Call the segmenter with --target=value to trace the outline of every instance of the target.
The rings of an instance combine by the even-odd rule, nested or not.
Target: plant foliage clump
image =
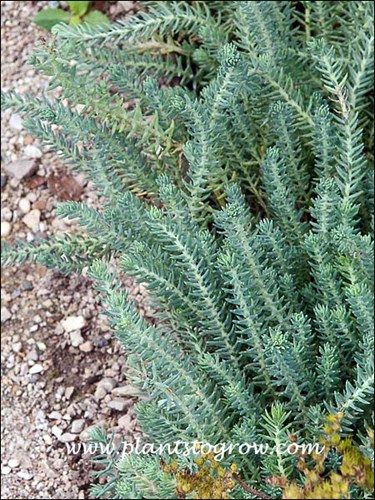
[[[281,484],[288,484],[302,495],[306,469],[297,468],[298,457],[280,452],[293,436],[305,443],[318,441],[326,414],[340,415],[340,431],[359,443],[372,417],[373,379],[373,236],[374,214],[373,179],[373,3],[361,1],[345,2],[195,1],[191,2],[145,2],[147,9],[126,21],[101,27],[59,25],[53,29],[55,37],[32,56],[32,63],[51,78],[51,88],[62,87],[64,101],[25,97],[10,93],[3,96],[3,105],[26,114],[28,128],[94,182],[104,202],[99,210],[73,201],[59,205],[59,215],[78,220],[84,234],[65,236],[37,245],[4,246],[2,259],[6,265],[30,259],[71,272],[88,268],[118,339],[125,346],[134,383],[145,397],[137,405],[137,415],[147,440],[157,444],[196,440],[211,443],[266,442],[272,452],[264,456],[235,453],[223,460],[223,467],[236,462],[239,477],[262,495],[281,498]],[[177,481],[160,466],[160,458],[131,456],[118,461],[115,456],[103,458],[110,481],[93,487],[93,496],[115,498],[172,498],[176,493]],[[156,312],[153,325],[142,318],[122,287],[119,272],[110,271],[109,259],[114,257],[120,270],[146,284]],[[365,499],[368,483],[351,484],[346,494]],[[238,483],[229,495],[234,498],[252,497]],[[370,454],[368,440],[363,439],[364,454]],[[282,483],[265,480],[271,477],[283,478]],[[97,442],[106,438],[97,432]]]
[[[36,25],[49,31],[56,25],[60,23],[66,23],[71,25],[78,24],[83,22],[95,25],[105,24],[109,24],[109,20],[106,15],[99,11],[91,9],[92,5],[92,1],[78,1],[75,0],[67,2],[70,12],[60,8],[51,7],[42,10],[33,18]]]

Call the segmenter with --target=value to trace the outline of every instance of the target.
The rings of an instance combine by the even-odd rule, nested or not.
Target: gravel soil
[[[67,277],[38,265],[26,264],[2,271],[1,310],[2,420],[1,437],[1,498],[15,499],[26,498],[47,499],[88,498],[91,464],[87,456],[67,454],[66,443],[84,439],[88,428],[98,424],[115,431],[119,439],[131,441],[140,433],[134,416],[132,388],[126,378],[126,359],[117,341],[113,339],[108,327],[100,313],[99,300],[88,278],[75,276]],[[72,172],[23,128],[21,116],[5,110],[1,120],[1,233],[3,241],[12,242],[16,240],[32,241],[37,237],[47,238],[61,231],[76,230],[67,222],[56,218],[55,209],[62,195],[56,185],[82,201],[95,205],[98,200],[90,185],[83,177]],[[27,65],[27,58],[44,32],[33,24],[32,17],[49,2],[39,1],[1,1],[2,89],[38,95],[48,82]],[[125,278],[125,285],[143,312],[147,313],[144,288]],[[111,18],[127,16],[134,7],[134,2],[109,2],[109,13]],[[25,160],[21,166],[30,170],[30,177],[18,178],[14,175],[20,167],[19,160]]]

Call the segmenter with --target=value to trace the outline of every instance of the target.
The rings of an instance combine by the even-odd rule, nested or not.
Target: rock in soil
[[[2,221],[1,224],[1,237],[5,237],[9,236],[12,230],[12,228],[11,224],[7,221]]]
[[[39,232],[40,224],[40,220],[41,214],[40,210],[36,209],[33,209],[28,213],[24,216],[22,220],[25,225],[35,233]]]
[[[21,116],[19,114],[15,113],[13,114],[12,114],[9,121],[9,125],[11,128],[19,131],[23,129],[23,125]]]
[[[82,316],[69,316],[61,322],[62,325],[64,329],[67,333],[69,333],[76,330],[80,330],[86,325],[86,321],[84,317]]]
[[[11,319],[12,315],[10,311],[4,306],[5,307],[1,307],[1,323],[5,323],[6,322],[10,319]]]
[[[88,459],[68,456],[64,442],[86,437],[88,430],[98,426],[110,429],[119,428],[119,412],[108,407],[114,387],[126,385],[127,364],[123,349],[111,335],[108,325],[100,314],[99,298],[88,278],[72,275],[68,277],[40,265],[28,263],[2,270],[2,342],[1,357],[2,373],[1,396],[2,405],[1,446],[1,499],[51,499],[88,498],[92,467]],[[18,240],[31,242],[39,236],[50,238],[63,231],[80,232],[74,224],[65,224],[56,218],[56,207],[60,198],[71,199],[80,198],[98,207],[98,196],[89,183],[46,148],[23,127],[22,116],[6,109],[1,116],[1,221],[11,225],[2,226],[2,232],[10,243]],[[32,20],[38,12],[48,6],[48,1],[41,0],[37,2],[1,1],[2,81],[2,90],[41,97],[49,80],[26,62],[42,36],[50,40],[50,34],[37,27]],[[142,310],[146,310],[145,295],[139,294],[140,289],[132,279],[124,278],[124,283],[131,297],[140,304]],[[104,2],[110,18],[115,11],[122,17],[132,3]],[[131,427],[120,427],[125,439],[136,438],[140,434],[132,420]],[[80,333],[84,350],[72,347],[69,334],[75,331]],[[75,323],[65,331],[61,322],[71,317],[83,317],[85,325]],[[95,392],[100,380],[113,379],[100,388],[104,397],[96,398]],[[32,214],[31,229],[23,220],[34,210],[40,211]],[[47,181],[64,179],[63,191],[59,192],[58,182]],[[89,325],[89,329],[82,338],[82,330]]]
[[[37,146],[33,145],[27,145],[24,149],[24,153],[27,157],[37,159],[42,157],[42,152]]]
[[[18,180],[21,180],[31,176],[38,170],[38,162],[34,159],[19,159],[8,164],[4,166],[5,171]]]

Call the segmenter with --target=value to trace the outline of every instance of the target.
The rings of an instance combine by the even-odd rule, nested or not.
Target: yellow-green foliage
[[[324,446],[324,452],[320,454],[314,453],[312,456],[314,463],[312,467],[307,463],[309,458],[301,454],[297,466],[306,478],[302,487],[295,482],[284,485],[283,499],[351,499],[350,488],[356,486],[367,491],[373,491],[374,485],[374,471],[371,462],[353,442],[351,438],[341,436],[340,432],[343,413],[329,415],[324,430],[324,435],[321,441]],[[326,464],[328,455],[333,450],[341,456],[341,463],[337,471],[332,471],[327,474]],[[369,435],[373,447],[374,435],[373,431],[369,431]]]
[[[199,499],[225,499],[230,498],[229,492],[235,488],[236,482],[234,478],[237,471],[237,466],[233,463],[229,469],[223,468],[215,458],[214,453],[203,453],[195,459],[195,463],[197,470],[193,472],[188,469],[180,470],[176,461],[164,466],[164,471],[174,474],[177,482],[176,492],[177,498],[185,498],[188,494],[190,498]]]
[[[323,429],[324,433],[321,439],[322,453],[313,452],[311,456],[306,454],[302,449],[298,452],[299,459],[297,463],[297,469],[304,479],[299,482],[288,482],[286,477],[274,477],[268,478],[267,483],[274,487],[280,487],[283,491],[282,499],[351,499],[350,489],[354,486],[368,492],[374,491],[374,471],[369,458],[353,443],[352,439],[341,435],[341,422],[343,418],[343,413],[327,416],[327,422]],[[176,482],[176,497],[180,499],[188,498],[199,499],[211,498],[216,499],[224,499],[233,498],[232,494],[237,487],[260,498],[271,498],[263,493],[252,489],[239,478],[237,465],[233,463],[229,468],[223,468],[215,458],[214,453],[202,453],[195,460],[196,470],[180,469],[176,460],[168,464],[163,464],[163,471],[174,475]],[[330,470],[328,463],[328,457],[333,452],[341,457],[338,469]],[[374,443],[374,432],[369,429],[368,434],[372,448]],[[290,441],[295,442],[297,437],[290,435]]]

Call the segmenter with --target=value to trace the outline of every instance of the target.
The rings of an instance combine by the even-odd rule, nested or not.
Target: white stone
[[[74,390],[74,386],[69,386],[71,387],[67,387],[65,391],[65,397],[68,401],[70,399],[73,394],[75,389]]]
[[[126,0],[122,0],[118,2],[121,6],[123,11],[124,10],[126,12],[130,11],[134,9],[134,1]]]
[[[63,432],[62,429],[57,426],[53,426],[51,430],[52,434],[59,439]]]
[[[13,214],[12,210],[9,209],[9,207],[2,207],[1,210],[1,221],[4,221],[11,222],[13,218]]]
[[[30,201],[26,198],[21,198],[18,205],[20,210],[23,214],[25,214],[29,213],[31,208],[31,204]]]
[[[53,411],[47,415],[49,419],[54,420],[61,420],[62,418],[62,416],[60,412],[56,411]]]
[[[37,201],[37,195],[33,192],[31,192],[26,195],[27,199],[29,199],[30,202],[33,203],[36,201]]]
[[[82,316],[68,316],[67,318],[61,321],[61,324],[64,329],[67,333],[69,333],[75,330],[79,330],[83,328],[86,324],[86,319]]]
[[[71,344],[73,347],[79,347],[82,343],[83,345],[84,340],[79,330],[75,330],[75,331],[70,332],[70,336]]]
[[[126,385],[126,386],[117,387],[112,391],[112,395],[121,397],[124,396],[135,396],[139,393],[139,389],[135,387],[130,385]]]
[[[16,180],[21,180],[32,175],[36,172],[38,168],[38,162],[34,159],[19,159],[8,164],[4,166],[4,170],[13,176]]]
[[[62,335],[64,332],[64,330],[61,324],[57,324],[54,330],[54,333],[57,335]]]
[[[79,346],[79,349],[83,352],[88,353],[92,351],[93,349],[93,345],[91,341],[87,341],[85,342]]]
[[[115,399],[111,401],[108,403],[108,407],[117,411],[123,412],[129,405],[129,403],[127,400],[119,398],[120,399]]]
[[[45,412],[42,410],[37,410],[35,417],[36,420],[43,421],[45,420]]]
[[[23,128],[23,124],[22,119],[20,115],[16,113],[15,113],[11,115],[9,122],[10,127],[16,130],[22,130]]]
[[[11,468],[8,466],[3,466],[1,469],[1,474],[3,475],[7,475],[11,473]]]
[[[77,436],[73,434],[69,433],[64,433],[58,438],[60,442],[67,443],[67,442],[71,442],[75,440]]]
[[[78,104],[75,106],[75,110],[76,110],[78,114],[81,114],[85,107],[86,106],[82,104]]]
[[[4,323],[9,320],[12,316],[11,312],[4,306],[5,307],[1,307],[1,323]]]
[[[117,384],[116,380],[112,378],[106,377],[105,376],[98,384],[98,386],[102,387],[107,393],[111,392],[116,386]]]
[[[32,479],[34,475],[26,471],[19,471],[21,472],[17,472],[17,476],[21,478],[22,479],[27,480],[27,481]]]
[[[22,349],[22,343],[20,342],[15,342],[12,346],[12,348],[13,352],[17,353],[21,351]]]
[[[43,435],[43,439],[47,445],[51,445],[52,444],[52,440],[50,436],[48,434],[44,434],[46,435]]]
[[[37,374],[43,372],[44,369],[42,365],[40,364],[34,364],[29,370],[29,374]]]
[[[20,461],[16,458],[12,458],[14,459],[10,459],[8,462],[9,467],[11,467],[13,469],[19,467],[20,463]]]
[[[5,237],[9,236],[12,230],[12,227],[10,223],[6,221],[2,221],[1,224],[1,237]]]
[[[28,361],[32,361],[34,362],[38,361],[38,357],[39,358],[37,350],[34,348],[29,351],[26,357],[26,358]]]
[[[94,398],[98,401],[104,399],[104,398],[107,394],[107,392],[104,388],[99,385],[98,385],[96,389],[94,394]]]
[[[82,432],[85,425],[85,420],[83,419],[76,419],[78,420],[73,420],[71,426],[71,433],[75,434],[79,434]]]
[[[128,414],[123,416],[118,420],[118,424],[121,428],[128,429],[129,429],[131,425],[131,416]]]
[[[39,209],[33,209],[27,214],[22,219],[25,225],[35,233],[39,231],[39,225],[40,221],[41,213]]]
[[[42,153],[40,149],[34,145],[28,145],[24,148],[24,152],[27,157],[37,159],[42,157]]]

